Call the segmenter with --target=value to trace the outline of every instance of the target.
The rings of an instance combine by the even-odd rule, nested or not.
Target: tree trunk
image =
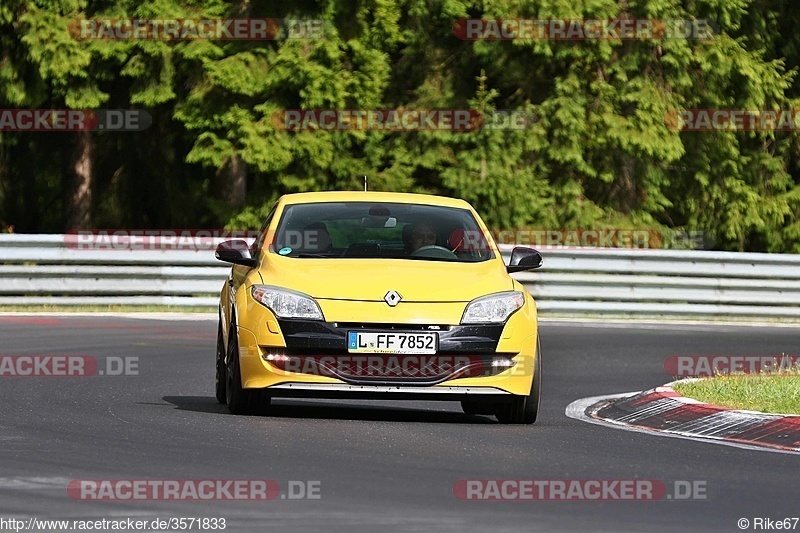
[[[220,181],[224,200],[231,207],[236,208],[240,208],[244,206],[246,198],[247,184],[247,165],[239,156],[234,156],[228,160],[224,167],[218,170],[217,175]]]
[[[90,229],[92,225],[92,201],[94,154],[94,140],[89,131],[82,131],[72,134],[76,136],[74,144],[69,160],[66,174],[65,195],[65,220],[66,230],[81,229]]]

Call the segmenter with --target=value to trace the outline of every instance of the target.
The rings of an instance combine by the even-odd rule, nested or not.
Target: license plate
[[[436,354],[438,347],[438,334],[426,332],[417,333],[399,332],[370,332],[348,331],[348,353],[413,354]]]

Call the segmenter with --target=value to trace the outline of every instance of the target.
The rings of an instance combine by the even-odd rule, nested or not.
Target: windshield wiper
[[[331,258],[336,257],[338,256],[328,254],[312,253],[301,253],[291,257],[308,258]]]

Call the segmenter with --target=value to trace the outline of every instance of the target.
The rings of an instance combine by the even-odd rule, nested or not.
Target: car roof
[[[433,195],[409,193],[366,191],[326,191],[322,192],[313,192],[289,194],[281,197],[280,201],[285,204],[295,204],[329,202],[387,202],[432,205],[470,209],[469,202],[459,199]]]

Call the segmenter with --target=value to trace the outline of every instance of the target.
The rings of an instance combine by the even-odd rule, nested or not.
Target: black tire
[[[494,412],[493,405],[477,401],[472,401],[466,400],[461,402],[462,409],[465,414],[473,416],[478,415],[491,415],[495,414]]]
[[[239,359],[239,352],[238,335],[234,324],[229,331],[228,340],[226,372],[226,402],[231,413],[239,415],[266,414],[271,398],[259,390],[247,390],[242,387]]]
[[[226,356],[226,352],[221,321],[218,323],[218,332],[216,354],[215,389],[216,400],[221,404],[227,404],[226,385],[227,380],[225,360]]]
[[[499,404],[496,409],[495,414],[499,422],[506,424],[532,424],[537,421],[541,397],[541,350],[540,343],[537,347],[536,367],[529,396],[516,396],[510,402]]]

